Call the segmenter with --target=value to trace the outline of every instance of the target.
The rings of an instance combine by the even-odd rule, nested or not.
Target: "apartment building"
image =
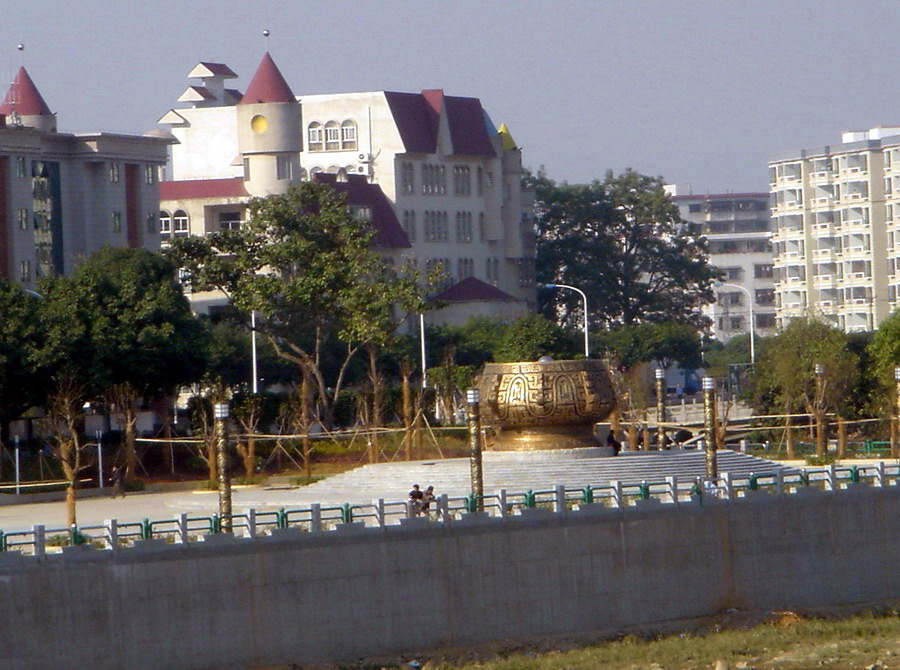
[[[226,64],[202,62],[187,74],[192,81],[179,100],[184,106],[170,110],[160,119],[177,141],[171,152],[171,180],[162,184],[161,225],[166,236],[197,235],[239,225],[245,218],[248,198],[285,192],[292,183],[312,179],[325,180],[348,192],[348,203],[358,216],[371,219],[380,235],[375,240],[380,252],[397,263],[410,260],[425,272],[439,265],[448,277],[446,307],[428,317],[435,322],[458,323],[475,314],[492,313],[514,316],[530,312],[535,300],[533,225],[530,194],[523,188],[521,154],[506,126],[495,127],[478,98],[450,96],[438,89],[414,93],[383,91],[296,96],[267,52],[244,93],[229,86],[237,76]]]
[[[865,131],[843,132],[841,143],[777,154],[769,163],[771,208],[775,231],[775,292],[778,325],[785,326],[791,319],[803,316],[816,316],[847,332],[872,330],[897,307],[898,254],[895,250],[896,216],[900,217],[900,127],[880,127]]]
[[[21,67],[0,104],[0,275],[33,290],[39,277],[70,273],[81,261],[104,246],[159,248],[158,211],[158,173],[165,166],[169,140],[155,135],[137,136],[104,133],[72,134],[57,132],[57,120],[25,69]]]
[[[737,335],[749,333],[751,328],[757,334],[772,334],[775,326],[775,302],[773,260],[773,250],[769,239],[772,233],[769,212],[769,198],[767,193],[736,193],[692,195],[686,187],[666,186],[674,204],[678,206],[682,218],[700,226],[709,243],[709,263],[723,272],[723,278],[716,288],[716,301],[703,308],[703,314],[711,319],[713,336],[724,342]]]

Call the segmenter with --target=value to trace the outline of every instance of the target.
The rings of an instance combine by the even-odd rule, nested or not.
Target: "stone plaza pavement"
[[[613,480],[628,484],[663,481],[666,476],[676,476],[683,481],[692,480],[705,473],[704,453],[696,451],[623,452],[617,457],[598,457],[603,448],[536,452],[487,452],[484,456],[485,493],[489,494],[501,489],[513,492],[548,490],[559,484],[574,488],[587,485],[602,486]],[[304,487],[290,486],[286,477],[271,478],[267,485],[233,487],[233,509],[236,514],[252,508],[259,510],[305,507],[310,504],[337,505],[344,503],[367,504],[379,498],[389,501],[403,501],[413,483],[434,486],[437,493],[461,498],[469,493],[469,460],[464,458],[440,460],[380,463],[363,466]],[[161,492],[131,493],[126,498],[81,497],[77,509],[79,527],[97,525],[114,518],[122,522],[173,518],[184,512],[194,516],[211,515],[217,511],[218,502],[216,491],[177,490]],[[0,504],[0,530],[7,532],[30,529],[34,524],[44,524],[48,530],[64,528],[66,519],[65,504],[61,499],[55,502]],[[779,468],[789,473],[793,467],[724,449],[718,453],[719,470],[734,475],[770,473]]]

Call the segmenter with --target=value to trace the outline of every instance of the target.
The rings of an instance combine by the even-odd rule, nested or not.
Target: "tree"
[[[808,319],[795,319],[767,345],[757,365],[753,380],[752,396],[758,409],[765,411],[773,408],[767,404],[772,403],[782,408],[786,416],[785,429],[789,457],[795,457],[790,417],[796,410],[801,409],[821,421],[825,411],[847,412],[847,399],[858,380],[858,357],[850,350],[844,333],[822,322]],[[815,369],[817,364],[825,366],[818,382]]]
[[[9,441],[9,424],[30,407],[42,403],[47,383],[34,364],[34,355],[42,336],[41,324],[38,313],[39,305],[37,296],[24,292],[20,287],[0,278],[0,312],[4,316],[0,321],[0,446],[6,446]]]
[[[69,277],[48,278],[40,286],[45,299],[39,302],[40,314],[47,335],[37,358],[43,367],[59,379],[73,379],[83,391],[86,400],[105,396],[124,415],[126,467],[126,478],[133,479],[136,465],[135,437],[136,400],[173,394],[177,387],[198,379],[204,368],[204,329],[192,315],[172,264],[161,256],[145,249],[106,248],[93,255]]]
[[[183,238],[174,243],[171,254],[178,264],[189,271],[194,287],[218,289],[245,316],[254,310],[264,318],[257,320],[257,328],[268,336],[278,354],[309,372],[322,423],[332,425],[335,401],[345,383],[348,366],[357,352],[368,343],[380,343],[388,332],[393,332],[409,312],[421,312],[429,308],[413,267],[395,268],[372,248],[373,229],[369,222],[353,218],[343,197],[326,184],[304,183],[292,186],[286,194],[252,199],[248,205],[249,221],[239,229],[213,233],[205,237]],[[328,340],[340,342],[342,357],[331,370],[323,358]]]
[[[528,315],[508,324],[501,331],[501,335],[493,350],[493,359],[498,362],[535,361],[544,356],[560,359],[571,359],[581,354],[581,350],[571,334],[553,322],[540,315]]]
[[[708,246],[696,226],[683,220],[663,189],[663,180],[629,170],[617,176],[609,171],[603,180],[584,185],[556,184],[541,173],[532,179],[536,194],[537,248],[537,275],[540,282],[571,284],[593,297],[589,306],[591,322],[608,326],[633,325],[642,322],[676,321],[704,328],[708,322],[700,313],[701,306],[713,300],[712,283],[719,273],[707,263]],[[562,312],[569,323],[580,313],[580,300],[570,292],[548,293],[549,307],[554,315]]]
[[[661,323],[643,323],[599,332],[595,338],[602,350],[608,352],[621,368],[633,368],[642,363],[657,362],[662,368],[667,368],[676,362],[683,368],[694,369],[702,365],[702,345],[700,335],[696,329],[689,325],[670,321]]]

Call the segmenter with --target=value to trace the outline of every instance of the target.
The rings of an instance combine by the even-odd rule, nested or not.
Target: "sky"
[[[201,60],[227,63],[240,77],[235,86],[244,90],[267,47],[262,30],[269,30],[268,49],[296,94],[383,90],[412,91],[441,87],[448,95],[479,97],[496,125],[505,122],[523,151],[523,164],[558,181],[584,182],[629,168],[688,187],[696,194],[767,190],[767,161],[775,152],[838,143],[841,131],[900,124],[900,88],[895,84],[900,54],[900,1],[891,0],[333,0],[329,2],[205,0],[173,1],[46,0],[16,3],[0,23],[0,74],[7,83],[23,63],[57,117],[60,132],[147,132],[175,102],[188,84],[187,73]]]

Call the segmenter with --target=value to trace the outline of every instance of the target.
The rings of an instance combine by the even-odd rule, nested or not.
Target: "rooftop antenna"
[[[262,31],[263,38],[264,36],[265,46],[265,51],[268,52],[269,50],[269,42],[270,32],[267,28]]]

